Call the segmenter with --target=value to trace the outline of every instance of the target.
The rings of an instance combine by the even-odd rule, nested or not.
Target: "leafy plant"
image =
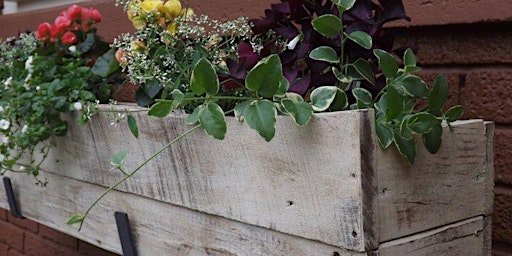
[[[0,43],[2,48],[1,59],[7,63],[0,72],[0,80],[2,84],[0,91],[0,155],[1,175],[7,171],[28,173],[37,178],[39,169],[52,145],[49,139],[53,136],[64,136],[67,131],[67,121],[61,118],[61,113],[73,111],[82,111],[78,122],[83,123],[90,119],[96,108],[97,100],[108,101],[110,93],[108,82],[116,78],[118,67],[112,52],[109,52],[109,46],[98,37],[94,25],[101,20],[101,16],[97,10],[72,5],[58,16],[54,24],[42,23],[35,34],[21,35],[19,39],[11,39]]]
[[[310,1],[290,0],[274,5],[264,19],[254,21],[254,30],[262,32],[274,31],[259,39],[266,38],[255,48],[254,40],[241,41],[236,52],[238,61],[226,59],[227,71],[222,62],[211,61],[211,55],[201,54],[186,57],[184,69],[171,75],[179,75],[180,86],[169,87],[164,98],[157,98],[147,114],[159,118],[167,117],[173,110],[184,109],[190,113],[185,122],[195,126],[166,145],[132,171],[126,171],[123,164],[127,152],[121,152],[113,156],[112,165],[123,173],[124,177],[107,189],[86,211],[84,215],[74,215],[69,222],[82,224],[90,211],[107,193],[132,176],[158,154],[195,130],[201,129],[208,135],[216,139],[224,139],[227,131],[226,116],[231,114],[257,132],[264,140],[269,141],[275,136],[277,115],[287,115],[299,126],[307,125],[314,112],[335,111],[354,109],[375,109],[376,133],[380,144],[384,149],[394,145],[409,164],[413,164],[416,156],[415,134],[421,135],[425,145],[430,152],[435,153],[440,147],[443,121],[449,124],[462,116],[463,108],[456,105],[443,113],[443,107],[448,96],[448,84],[442,76],[438,77],[431,88],[414,73],[420,70],[416,63],[416,58],[412,50],[404,50],[403,66],[393,53],[376,47],[382,40],[377,36],[384,22],[401,18],[409,19],[405,15],[401,1],[379,1],[382,6],[367,0],[354,0]],[[155,52],[142,41],[136,41],[129,50],[151,57],[150,62],[158,63],[160,54],[170,54],[168,51]],[[137,11],[136,17],[163,17],[158,3],[153,2],[154,8],[141,14]],[[118,57],[128,68],[132,65],[141,65],[125,60],[126,52],[118,52]],[[168,40],[187,41],[178,34],[171,34]],[[425,107],[417,110],[417,102],[425,101]],[[150,18],[144,26],[151,27],[154,20]],[[198,50],[205,47],[197,43]],[[161,35],[156,33],[158,40],[162,40]],[[132,122],[132,131],[137,130]],[[143,6],[146,1],[137,2]],[[289,73],[295,68],[297,72]]]

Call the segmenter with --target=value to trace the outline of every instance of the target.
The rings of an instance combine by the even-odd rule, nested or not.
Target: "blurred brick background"
[[[461,104],[466,107],[464,118],[478,118],[494,121],[496,125],[495,142],[495,168],[496,174],[495,207],[493,219],[493,255],[499,256],[512,255],[512,163],[508,163],[512,156],[512,1],[494,0],[475,0],[471,1],[455,0],[403,0],[408,14],[412,19],[411,23],[397,22],[390,26],[389,30],[397,34],[396,45],[412,47],[417,51],[420,65],[423,69],[420,74],[428,81],[432,81],[436,73],[445,74],[450,82],[450,105]],[[13,220],[6,211],[0,209],[0,255],[112,255],[112,254],[28,220]],[[204,13],[219,19],[224,19],[242,16],[256,17],[262,14],[264,9],[277,0],[203,0],[191,1],[196,13]],[[0,15],[0,39],[28,30],[35,30],[39,23],[53,19],[63,8],[53,8],[45,10],[30,12],[30,19],[26,19],[26,14]],[[120,33],[133,31],[121,8],[115,7],[113,0],[95,0],[83,4],[97,8],[102,12],[104,19],[99,29],[105,38],[110,40]]]

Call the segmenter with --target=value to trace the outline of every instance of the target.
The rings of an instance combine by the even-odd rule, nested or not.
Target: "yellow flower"
[[[180,14],[185,20],[189,20],[194,16],[194,12],[192,8],[186,8],[181,10],[181,14]]]
[[[167,0],[160,9],[161,12],[165,15],[167,19],[172,19],[176,18],[180,14],[182,6],[179,0]]]
[[[147,12],[155,12],[159,10],[163,4],[163,2],[159,0],[144,0],[141,5],[141,7],[142,11]]]
[[[167,27],[167,28],[170,33],[171,34],[175,34],[177,29],[177,23],[175,22],[171,22]]]
[[[133,26],[138,30],[142,29],[146,27],[146,23],[142,18],[138,17],[133,17],[135,18],[131,19]]]

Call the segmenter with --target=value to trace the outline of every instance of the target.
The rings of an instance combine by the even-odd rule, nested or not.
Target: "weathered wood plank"
[[[24,216],[43,224],[69,234],[98,246],[117,253],[121,253],[114,217],[114,211],[124,211],[128,213],[136,245],[141,256],[148,255],[227,255],[231,256],[242,255],[302,255],[306,256],[315,255],[342,255],[353,256],[374,255],[369,253],[352,252],[318,242],[227,219],[127,193],[114,191],[105,198],[91,214],[82,231],[78,233],[75,227],[65,225],[67,218],[72,214],[87,207],[92,200],[103,191],[104,187],[49,173],[43,173],[50,181],[46,187],[41,187],[34,185],[32,177],[24,175],[11,175],[12,182]],[[5,192],[0,189],[0,207],[8,208]]]
[[[288,118],[279,118],[276,137],[268,144],[246,125],[230,118],[228,122],[228,133],[225,140],[217,141],[200,132],[191,135],[157,158],[120,188],[121,190],[196,210],[259,226],[357,251],[371,250],[377,248],[378,234],[375,224],[377,219],[376,202],[376,181],[372,170],[373,162],[373,113],[364,111],[351,111],[342,113],[328,113],[316,115],[306,127],[298,127]],[[109,159],[114,152],[125,149],[131,151],[126,165],[131,169],[146,159],[160,147],[190,127],[184,124],[184,116],[161,119],[150,118],[144,113],[134,113],[139,124],[140,138],[135,140],[125,126],[114,127],[109,124],[112,118],[101,112],[85,127],[71,126],[67,136],[57,139],[57,148],[53,149],[45,168],[50,172],[106,186],[121,178],[121,172],[110,170]],[[371,138],[365,140],[362,148],[360,138]]]
[[[455,131],[451,134],[446,127],[443,133],[443,145],[437,154],[432,155],[419,143],[417,148],[418,156],[415,166],[409,167],[402,161],[396,161],[397,152],[393,150],[377,152],[378,162],[377,169],[379,192],[380,241],[387,241],[476,216],[489,214],[492,210],[492,193],[493,185],[492,172],[492,125],[486,124],[480,120],[460,121],[454,125]]]
[[[379,256],[407,256],[411,255],[418,256],[474,256],[485,256],[491,254],[491,250],[485,246],[486,233],[488,229],[485,223],[491,217],[484,217],[480,216],[466,220],[403,238],[381,244],[379,247]]]

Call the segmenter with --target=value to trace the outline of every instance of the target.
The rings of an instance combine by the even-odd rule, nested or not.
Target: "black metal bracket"
[[[115,217],[122,248],[123,256],[137,256],[137,250],[136,250],[128,218],[128,215],[124,212],[115,212]]]
[[[15,199],[15,196],[13,190],[11,181],[9,177],[4,177],[3,180],[7,198],[10,210],[10,212],[13,217],[20,218],[24,218],[22,215],[17,203]]]

